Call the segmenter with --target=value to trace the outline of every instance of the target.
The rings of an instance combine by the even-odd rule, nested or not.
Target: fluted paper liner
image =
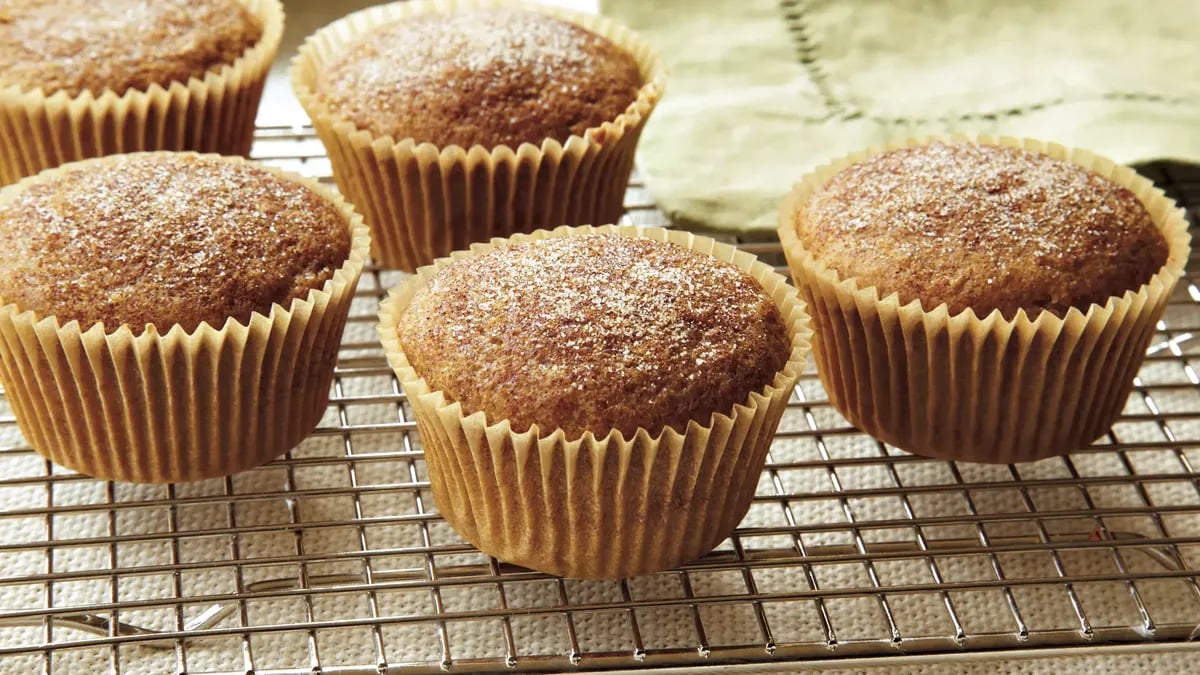
[[[338,348],[357,281],[369,251],[369,235],[362,219],[344,199],[315,181],[265,167],[274,174],[302,184],[336,205],[345,217],[351,236],[350,256],[329,281],[286,307],[274,303],[267,315],[255,312],[246,324],[229,318],[221,328],[203,323],[190,333],[177,324],[164,331],[150,324],[139,335],[126,324],[107,332],[102,322],[85,327],[75,320],[61,325],[57,318],[19,310],[12,302],[0,307],[0,377],[21,431],[36,451],[56,463],[102,479],[142,482],[184,481],[225,475],[262,464],[290,450],[312,431],[326,408]],[[29,184],[50,178],[67,169],[103,160],[87,160],[38,174],[0,192],[0,201],[13,198]]]
[[[838,171],[877,152],[927,143],[937,139],[914,139],[851,155],[819,168],[798,183],[782,206],[779,233],[792,275],[809,307],[815,332],[813,351],[820,377],[833,406],[858,427],[877,438],[913,453],[946,459],[1001,463],[1030,461],[1080,450],[1105,433],[1121,412],[1148,345],[1189,255],[1189,236],[1183,212],[1153,184],[1130,169],[1086,151],[1029,139],[959,135],[941,139],[1026,148],[1077,164],[1130,189],[1146,207],[1168,243],[1169,261],[1147,284],[1084,310],[1072,308],[1061,318],[1045,311],[1031,319],[1023,310],[1007,320],[997,311],[981,318],[969,309],[951,316],[944,304],[927,310],[916,300],[902,305],[895,294],[880,298],[875,287],[860,288],[856,278],[842,278],[805,248],[796,231],[795,208]]]
[[[747,253],[690,233],[651,228],[605,226],[565,228],[514,236],[513,241],[582,235],[595,232],[670,241],[732,263],[760,281],[780,310],[793,342],[791,357],[772,382],[729,410],[715,411],[707,425],[692,421],[681,432],[668,427],[654,435],[641,428],[628,440],[617,430],[599,439],[590,432],[570,439],[562,429],[543,431],[536,426],[523,433],[514,433],[508,420],[489,420],[483,412],[467,414],[441,391],[433,391],[409,363],[399,342],[396,325],[417,290],[450,261],[479,254],[508,242],[502,239],[472,246],[421,270],[392,291],[381,307],[379,332],[385,351],[410,403],[422,438],[435,502],[445,519],[470,542],[491,556],[537,570],[575,578],[617,578],[661,571],[705,554],[730,534],[748,510],[774,433],[807,357],[810,334],[804,305],[786,279]]]
[[[99,95],[86,91],[72,98],[66,92],[46,93],[40,89],[25,91],[14,85],[0,90],[0,184],[6,184],[68,162],[104,155],[153,150],[182,150],[246,156],[251,148],[257,111],[265,82],[282,37],[284,17],[280,0],[244,0],[245,6],[264,23],[261,39],[234,62],[210,70],[201,78],[152,85],[145,90],[131,89],[121,94],[108,90]]]
[[[540,6],[522,5],[504,0],[415,0],[372,7],[347,16],[310,35],[291,64],[291,84],[329,155],[338,187],[363,213],[372,232],[374,258],[385,266],[410,271],[475,242],[540,228],[618,221],[623,213],[623,198],[634,163],[635,149],[643,127],[664,88],[663,68],[653,50],[627,29],[603,17]],[[421,139],[378,137],[330,109],[314,89],[320,71],[357,38],[379,24],[433,12],[447,13],[461,8],[522,6],[576,23],[612,41],[636,59],[645,82],[633,103],[615,119],[561,142],[550,138],[536,145],[461,148],[455,145],[440,148]]]

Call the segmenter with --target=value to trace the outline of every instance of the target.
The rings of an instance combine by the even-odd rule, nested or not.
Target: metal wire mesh
[[[1193,465],[1200,462],[1200,290],[1189,270],[1168,309],[1123,416],[1105,440],[1069,457],[1016,466],[983,466],[921,459],[869,439],[832,411],[812,370],[805,375],[782,422],[750,513],[733,537],[708,556],[679,570],[620,582],[562,581],[500,563],[467,545],[436,515],[411,414],[373,336],[376,301],[401,275],[371,268],[362,281],[349,321],[328,412],[313,437],[271,465],[221,480],[163,486],[112,484],[73,474],[38,458],[21,438],[5,402],[0,415],[0,672],[348,673],[589,669],[931,654],[984,654],[994,649],[1189,641],[1200,623],[1200,484]],[[256,157],[289,169],[328,179],[329,166],[316,139],[306,129],[266,128],[259,130]],[[1200,205],[1200,168],[1156,163],[1142,169],[1185,204]],[[627,193],[629,222],[667,224],[636,179]],[[777,243],[743,245],[771,262],[781,263]]]

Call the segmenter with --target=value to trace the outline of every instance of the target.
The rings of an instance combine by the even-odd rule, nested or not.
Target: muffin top
[[[245,324],[255,310],[266,315],[274,302],[286,306],[323,285],[348,258],[350,247],[349,227],[339,207],[306,187],[279,177],[260,167],[207,157],[163,152],[128,156],[111,156],[82,167],[66,168],[50,179],[6,190],[0,200],[0,302],[55,317],[63,324],[77,319],[84,328],[102,320],[109,331],[124,323],[140,333],[146,324],[154,324],[164,333],[174,323],[190,331],[204,321],[219,329],[230,317]]]
[[[588,235],[514,243],[447,265],[417,292],[397,325],[400,344],[413,367],[431,388],[462,404],[467,414],[483,411],[492,423],[507,418],[518,433],[536,423],[543,434],[560,427],[572,438],[591,430],[599,439],[615,428],[630,438],[640,426],[655,434],[666,425],[682,431],[690,419],[707,425],[713,412],[727,411],[770,382],[790,357],[790,337],[777,308],[756,280],[727,262],[673,244],[618,236]]]
[[[861,288],[876,286],[881,297],[897,293],[902,304],[918,299],[928,311],[944,303],[953,314],[971,307],[980,318],[997,309],[1008,319],[1024,308],[1031,316],[1043,310],[1062,316],[1072,306],[1082,310],[1147,283],[1167,261],[1168,245],[1143,205],[1130,190],[1075,164],[1035,152],[1001,146],[940,142],[878,154],[839,172],[796,208],[797,235],[808,250],[844,278],[856,277]]]
[[[511,9],[481,9],[411,17],[381,25],[360,36],[319,74],[314,91],[334,112],[376,136],[391,136],[396,142],[407,138],[440,146],[517,146],[526,142],[539,145],[548,137],[561,141],[619,117],[636,98],[643,81],[636,60],[612,42],[578,25],[536,12]]]
[[[263,31],[262,22],[237,0],[0,0],[0,86],[18,85],[23,92],[41,88],[46,95],[62,91],[73,97],[87,90],[98,96],[106,89],[122,95],[128,89],[145,90],[156,83],[165,87],[175,81],[185,82],[191,77],[203,77],[209,69],[232,63],[259,40]]]

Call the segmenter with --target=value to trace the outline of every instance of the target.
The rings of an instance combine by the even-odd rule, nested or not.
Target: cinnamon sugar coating
[[[518,433],[537,423],[542,434],[561,427],[570,438],[590,431],[600,438],[615,428],[630,438],[640,426],[655,434],[667,425],[681,431],[691,419],[706,425],[714,412],[727,412],[772,381],[790,356],[790,339],[778,309],[757,281],[729,263],[668,243],[617,236],[588,235],[516,243],[450,264],[416,293],[397,326],[400,343],[413,368],[429,385],[463,406],[467,414],[484,411],[492,423],[507,418]]]
[[[127,323],[137,334],[149,323],[164,333],[175,323],[190,331],[204,321],[219,329],[230,318],[246,323],[254,311],[267,314],[274,302],[286,306],[325,284],[349,257],[349,228],[342,212],[332,203],[306,187],[277,176],[260,167],[207,157],[162,152],[145,155],[116,155],[80,168],[65,169],[49,180],[34,183],[0,201],[0,303],[15,303],[19,309],[56,316],[61,324],[77,319],[84,328],[102,320],[109,331]]]
[[[0,86],[18,85],[24,92],[40,88],[48,95],[62,90],[73,97],[87,90],[98,96],[107,89],[121,95],[129,89],[146,90],[154,83],[166,87],[172,82],[203,77],[208,70],[232,63],[262,38],[263,23],[238,0],[0,0]]]
[[[526,142],[539,145],[548,137],[561,141],[617,118],[636,98],[643,81],[634,58],[607,39],[575,24],[532,11],[505,9],[479,9],[410,17],[382,25],[361,36],[319,74],[314,90],[331,110],[377,136],[391,136],[396,142],[407,138],[440,146],[517,146]]]
[[[999,146],[938,142],[879,154],[844,169],[797,207],[795,215],[799,239],[814,256],[845,277],[856,277],[861,288],[876,286],[881,297],[897,292],[902,304],[918,298],[927,311],[945,303],[952,314],[971,307],[980,318],[998,309],[1007,319],[1023,308],[1032,315],[1044,310],[1060,316],[1072,307],[1083,309],[1146,284],[1167,262],[1167,243],[1139,199],[1129,190],[1080,166],[1035,152]]]

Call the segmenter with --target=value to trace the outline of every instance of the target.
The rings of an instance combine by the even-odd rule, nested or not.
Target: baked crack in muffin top
[[[138,155],[114,155],[78,168],[67,168],[12,195],[10,186],[0,201],[0,302],[56,318],[63,324],[77,319],[83,328],[102,320],[107,331],[126,323],[138,334],[150,323],[164,333],[175,323],[191,331],[203,321],[218,329],[230,318],[246,323],[254,311],[267,314],[274,302],[289,308],[292,299],[304,299],[311,289],[320,289],[347,260],[350,249],[349,225],[338,207],[309,188],[276,175],[261,167],[203,156],[162,152]]]
[[[97,96],[108,89],[120,95],[131,89],[144,90],[157,83],[166,89],[171,82],[185,82],[192,77],[202,78],[208,70],[232,63],[259,41],[263,32],[262,22],[237,0],[0,0],[0,86],[18,85],[23,92],[40,88],[48,95],[64,90],[72,98],[87,90]]]
[[[1130,190],[1078,165],[1027,150],[992,145],[938,142],[874,155],[835,174],[803,203],[796,204],[797,235],[812,255],[845,278],[855,277],[860,287],[877,287],[880,298],[896,292],[903,304],[918,298],[927,311],[945,303],[952,314],[971,308],[981,318],[997,309],[1008,319],[1024,308],[1031,316],[1045,310],[1060,316],[1073,306],[1083,310],[1140,287],[1162,268],[1168,257],[1167,242],[1140,201]]]
[[[560,427],[572,439],[590,430],[599,438],[616,428],[629,439],[640,426],[654,435],[666,425],[682,431],[690,419],[707,425],[713,412],[727,412],[772,381],[791,353],[790,339],[779,310],[757,281],[731,264],[673,244],[623,236],[587,235],[514,243],[449,264],[418,290],[398,323],[398,337],[409,362],[431,388],[462,404],[467,414],[485,411],[491,424],[507,418],[519,433],[536,424],[543,436]]]
[[[634,58],[606,38],[573,23],[532,11],[505,9],[480,9],[414,16],[383,24],[360,36],[319,74],[314,91],[332,111],[377,136],[389,136],[398,142],[407,138],[440,146],[518,146],[523,142],[540,146],[545,139],[565,140],[618,117],[636,98],[644,81]]]

